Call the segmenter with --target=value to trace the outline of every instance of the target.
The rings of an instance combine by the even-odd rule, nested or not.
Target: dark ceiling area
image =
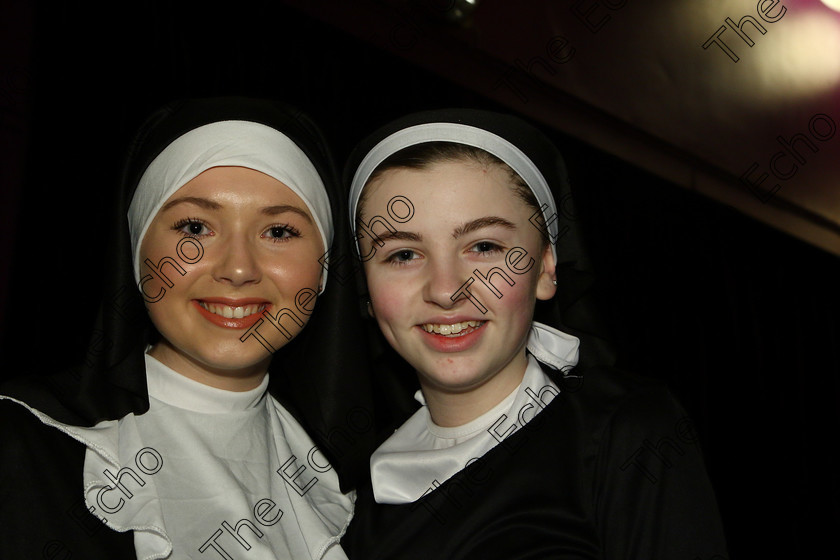
[[[840,164],[840,14],[818,0],[681,2],[610,0],[522,1],[364,0],[355,2],[241,2],[220,11],[208,4],[146,1],[120,6],[22,4],[0,8],[0,236],[0,256],[5,262],[0,279],[0,355],[6,364],[2,376],[67,367],[82,357],[98,303],[108,209],[129,139],[147,114],[174,98],[224,95],[280,98],[302,107],[325,130],[340,164],[360,139],[381,124],[411,111],[463,105],[510,112],[535,122],[555,141],[567,160],[581,222],[598,276],[594,288],[622,368],[665,381],[694,419],[725,524],[732,559],[820,557],[833,548],[840,523],[840,488],[837,429],[840,425],[840,191],[836,186]]]
[[[420,0],[383,2],[332,2],[327,10],[322,2],[286,1],[317,19],[526,115],[642,167],[676,185],[702,194],[840,256],[840,190],[836,187],[840,167],[840,138],[835,134],[840,117],[840,13],[819,0],[745,2],[741,0],[687,3],[665,1],[589,0],[507,2],[488,0]]]

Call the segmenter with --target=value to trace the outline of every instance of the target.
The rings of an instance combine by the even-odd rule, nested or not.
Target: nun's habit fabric
[[[0,480],[0,557],[5,558],[269,558],[342,558],[337,542],[352,514],[352,495],[341,492],[352,486],[360,457],[369,453],[373,418],[366,396],[366,360],[355,337],[358,309],[340,282],[327,283],[310,321],[301,334],[277,353],[261,386],[243,394],[211,388],[188,379],[144,353],[156,334],[144,311],[137,285],[137,249],[145,228],[169,192],[135,197],[135,204],[152,206],[128,211],[137,184],[153,176],[153,186],[182,184],[208,167],[239,164],[276,176],[303,198],[317,222],[327,248],[332,236],[329,206],[340,208],[331,158],[318,131],[306,117],[281,104],[247,99],[229,98],[174,103],[155,114],[139,132],[125,165],[113,229],[112,266],[107,269],[106,291],[85,365],[61,374],[23,377],[2,387],[0,405],[2,476]],[[161,153],[204,126],[214,141],[204,168],[168,166],[157,176]],[[300,161],[267,169],[246,158],[261,150],[268,154],[277,147]],[[261,149],[224,141],[238,132],[259,138]],[[336,243],[346,242],[346,226],[334,230]],[[343,223],[338,211],[331,212],[338,225]],[[295,182],[311,185],[296,189]]]
[[[426,142],[456,142],[482,148],[504,161],[526,181],[540,205],[557,260],[558,293],[550,302],[537,302],[536,316],[527,343],[528,363],[522,383],[491,410],[463,426],[444,428],[433,423],[420,390],[415,396],[422,406],[377,449],[371,459],[371,481],[360,490],[355,517],[343,541],[348,556],[367,560],[383,558],[511,559],[528,558],[657,559],[711,558],[727,553],[716,503],[691,424],[682,408],[662,385],[614,370],[612,353],[600,329],[594,304],[588,296],[591,276],[571,204],[571,193],[562,159],[550,141],[536,129],[514,117],[476,110],[443,110],[410,115],[384,127],[362,143],[349,162],[352,178],[349,208],[352,221],[361,190],[371,173],[384,159],[403,148]],[[556,200],[563,201],[564,211],[557,211]]]

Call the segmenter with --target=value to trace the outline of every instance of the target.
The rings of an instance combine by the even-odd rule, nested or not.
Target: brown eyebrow
[[[455,239],[472,232],[484,228],[494,226],[500,226],[512,230],[516,230],[517,229],[515,225],[506,219],[496,216],[486,216],[463,224],[455,229],[452,234]]]
[[[168,210],[177,205],[185,203],[190,203],[207,210],[217,211],[222,209],[223,205],[205,198],[188,196],[172,200],[164,205],[161,209],[162,212]],[[313,222],[310,217],[304,210],[292,205],[276,205],[265,207],[260,209],[260,213],[267,216],[274,216],[288,212],[292,212],[298,214],[311,223]]]
[[[466,223],[455,228],[452,235],[455,239],[472,232],[484,228],[494,226],[500,226],[512,230],[517,230],[516,226],[511,222],[503,218],[496,216],[487,216]],[[423,238],[422,235],[413,232],[399,231],[393,232],[387,231],[381,234],[374,234],[376,238],[383,242],[394,240],[422,242]]]
[[[219,210],[223,207],[218,203],[204,198],[187,196],[175,199],[167,203],[161,208],[161,212],[166,211],[179,204],[186,203],[191,203],[207,210]]]
[[[395,232],[387,231],[381,234],[373,234],[374,238],[384,242],[393,240],[421,242],[423,238],[422,235],[416,233],[403,231],[397,231]]]
[[[263,207],[260,211],[263,215],[272,216],[289,212],[295,213],[303,217],[311,224],[312,220],[306,212],[300,208],[292,205],[274,205],[276,206]]]

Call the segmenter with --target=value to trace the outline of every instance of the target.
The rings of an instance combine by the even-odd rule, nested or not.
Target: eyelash
[[[182,230],[185,226],[194,224],[198,224],[204,227],[208,227],[206,223],[202,220],[197,218],[186,218],[181,220],[180,220],[173,224],[172,229],[181,233],[185,237],[190,237],[195,238],[204,237],[210,234],[196,234],[184,231]]]
[[[397,258],[397,256],[406,253],[416,254],[415,250],[407,249],[402,249],[397,251],[386,257],[385,262],[395,266],[403,266],[407,265],[410,261],[416,259],[400,260]]]
[[[386,257],[385,262],[395,266],[406,266],[412,259],[403,260],[399,259],[399,255],[407,253],[416,254],[415,250],[409,249],[401,249]],[[474,248],[480,245],[488,245],[490,248],[484,251],[474,251],[477,253],[484,255],[490,255],[502,252],[503,248],[498,244],[488,241],[481,241],[474,244],[471,248]]]
[[[265,231],[269,231],[275,229],[279,229],[289,234],[283,237],[271,237],[272,241],[276,243],[288,241],[289,239],[302,236],[300,232],[297,228],[287,224],[279,224],[268,227]]]
[[[503,251],[503,247],[493,242],[489,241],[480,241],[471,246],[472,248],[476,247],[480,245],[487,245],[491,247],[491,248],[485,251],[475,251],[484,255],[489,255],[501,252]]]
[[[211,234],[198,234],[182,231],[185,226],[196,224],[209,228],[205,221],[197,218],[185,218],[173,224],[172,229],[179,232],[185,237],[197,238],[204,237]],[[266,228],[264,233],[275,229],[279,229],[288,234],[282,237],[278,237],[268,236],[274,242],[284,242],[294,237],[301,237],[300,231],[293,226],[286,224],[277,224]]]

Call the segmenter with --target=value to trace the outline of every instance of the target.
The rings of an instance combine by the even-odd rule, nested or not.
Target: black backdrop
[[[99,273],[108,264],[103,255],[106,209],[127,141],[147,113],[176,97],[233,94],[282,98],[300,106],[324,128],[341,162],[357,140],[380,124],[406,112],[446,106],[471,106],[505,110],[477,93],[464,90],[344,34],[272,3],[238,4],[221,13],[213,4],[171,7],[162,2],[137,2],[128,7],[96,9],[86,4],[8,9],[16,19],[6,18],[2,78],[4,140],[15,141],[4,149],[3,219],[6,296],[2,327],[3,376],[80,361],[99,297]],[[621,367],[667,381],[696,421],[730,541],[731,558],[810,558],[832,549],[840,523],[838,477],[840,334],[838,327],[840,264],[838,259],[568,137],[549,131],[566,156],[599,277],[598,286],[619,353]]]

